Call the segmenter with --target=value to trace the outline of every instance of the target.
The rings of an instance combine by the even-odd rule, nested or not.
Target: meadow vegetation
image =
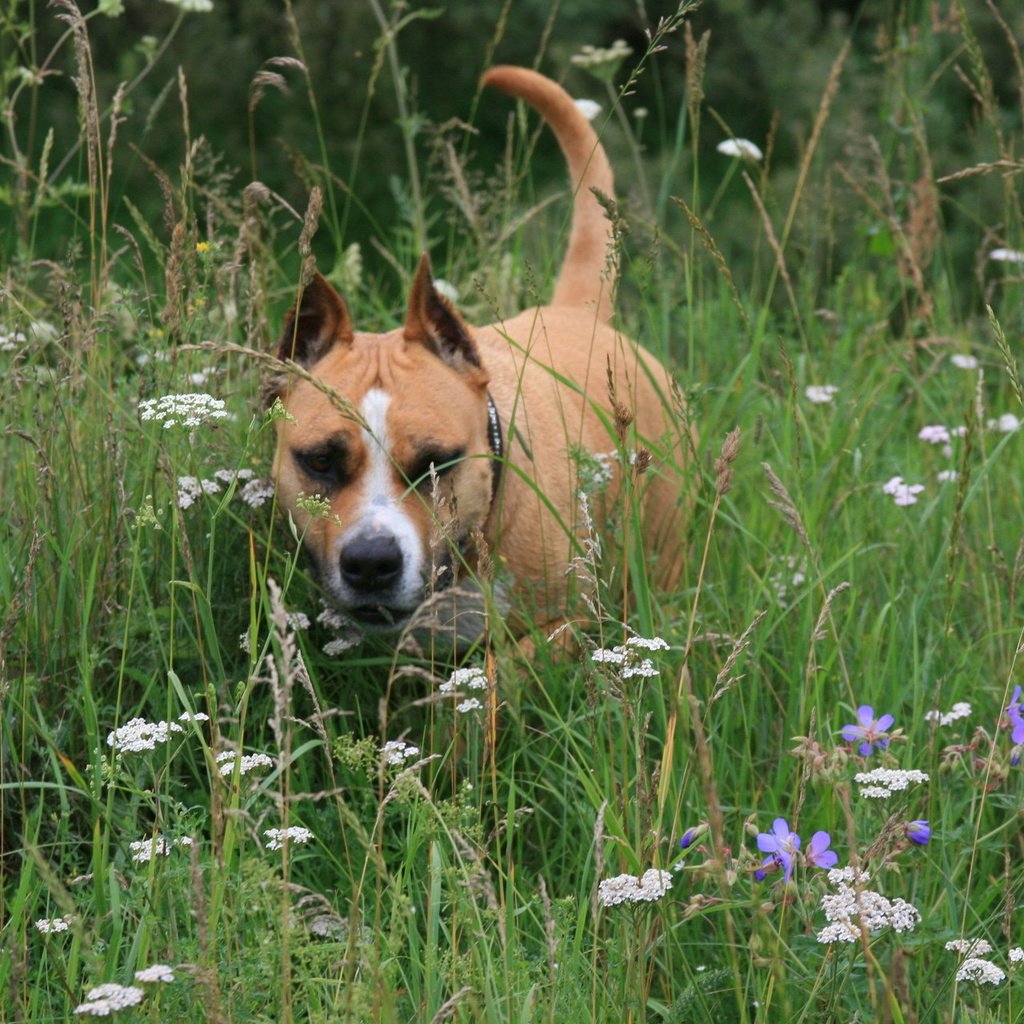
[[[617,168],[621,325],[672,367],[700,441],[691,458],[686,570],[677,593],[653,592],[639,568],[648,555],[626,488],[613,535],[581,547],[574,571],[589,583],[592,612],[567,655],[537,635],[526,658],[494,612],[485,639],[459,663],[421,637],[395,647],[354,637],[321,600],[269,481],[273,426],[258,397],[303,261],[315,253],[364,328],[393,326],[421,249],[474,323],[544,299],[561,255],[568,207],[552,139],[500,97],[449,96],[442,111],[421,105],[402,43],[427,12],[362,4],[364,96],[387,92],[396,112],[383,153],[332,155],[334,126],[304,52],[324,42],[287,3],[284,36],[248,82],[244,172],[228,167],[216,139],[191,127],[208,95],[161,60],[166,43],[219,18],[219,0],[176,0],[161,34],[125,52],[123,90],[93,62],[94,44],[133,4],[101,0],[96,11],[10,0],[1,23],[0,551],[0,1020],[44,1022],[111,1013],[123,1020],[438,1022],[1016,1021],[1024,1018],[1024,700],[1023,188],[1024,15],[1013,2],[869,3],[859,19],[807,25],[807,4],[783,4],[778,18],[739,3],[750,61],[730,64],[738,43],[703,34],[702,12],[671,8],[620,47],[611,38],[565,38],[555,5],[542,35],[516,39],[516,0],[494,8],[469,78],[514,52],[603,106],[595,121]],[[772,115],[759,125],[717,99],[721,82],[771,74],[760,45],[777,47]],[[309,149],[288,153],[291,193],[262,108],[287,85]],[[360,188],[390,179],[387,214],[361,207]],[[581,478],[596,493],[605,467],[581,454]],[[72,87],[77,115],[65,124],[53,111]],[[440,11],[430,25],[441,34],[469,13]],[[609,447],[625,465],[633,456],[626,433]],[[499,137],[477,144],[477,114]]]

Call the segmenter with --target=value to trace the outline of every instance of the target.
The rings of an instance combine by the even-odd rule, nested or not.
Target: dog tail
[[[528,69],[511,66],[496,66],[484,73],[483,83],[524,101],[538,111],[554,133],[566,159],[573,188],[574,203],[568,246],[551,301],[553,305],[590,306],[602,321],[611,320],[615,262],[608,259],[612,238],[612,226],[592,189],[614,200],[614,181],[611,167],[596,133],[565,90],[547,77]]]

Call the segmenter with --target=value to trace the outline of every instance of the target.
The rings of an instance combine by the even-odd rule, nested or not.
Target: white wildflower
[[[1021,421],[1012,413],[1002,414],[998,419],[989,419],[986,424],[988,429],[1003,433],[1013,433],[1020,429]]]
[[[929,443],[934,444],[947,443],[950,439],[949,429],[942,425],[930,425],[922,428],[918,433],[918,438]]]
[[[989,260],[997,262],[1018,263],[1024,263],[1024,252],[1007,248],[996,248],[991,251],[988,256]]]
[[[862,928],[874,933],[889,927],[898,932],[912,931],[922,919],[920,912],[912,905],[901,899],[891,901],[878,892],[864,888],[857,888],[852,884],[861,885],[869,879],[867,872],[857,873],[852,867],[828,871],[829,883],[836,887],[836,891],[822,895],[820,906],[829,924],[816,935],[819,943],[851,942],[860,937]]]
[[[659,637],[647,638],[637,636],[633,636],[626,640],[626,646],[640,648],[651,651],[668,650],[670,646],[665,640]]]
[[[622,874],[599,882],[597,897],[600,904],[607,907],[627,902],[637,903],[642,902],[653,902],[662,898],[672,885],[670,872],[652,868],[647,871],[639,878],[630,874]]]
[[[156,399],[149,399],[139,403],[139,412],[141,420],[161,422],[166,430],[177,426],[196,427],[212,421],[228,418],[224,401],[204,393],[166,395]]]
[[[169,983],[175,980],[172,968],[166,965],[160,964],[155,964],[147,968],[135,972],[134,980],[144,983]]]
[[[274,488],[271,481],[258,478],[248,480],[242,488],[239,495],[243,502],[253,508],[259,508],[274,497]]]
[[[589,99],[581,98],[574,101],[576,107],[586,120],[593,121],[600,113],[602,109],[601,104]]]
[[[164,0],[168,3],[186,13],[206,13],[211,12],[215,9],[212,0]]]
[[[68,931],[74,919],[70,914],[63,917],[50,919],[41,919],[34,922],[35,927],[41,934],[49,934],[60,933]]]
[[[855,883],[862,886],[870,880],[870,872],[856,869],[852,866],[846,866],[841,868],[836,868],[830,869],[827,873],[827,878],[830,885],[834,886],[838,886],[842,883],[850,884]]]
[[[257,753],[239,756],[238,752],[227,750],[218,754],[215,759],[222,776],[228,776],[233,774],[237,763],[239,775],[245,775],[250,772],[265,769],[269,770],[274,767],[274,760],[264,753]]]
[[[625,652],[624,648],[618,646],[610,649],[599,648],[592,652],[591,657],[592,661],[597,663],[616,664],[622,664],[625,659]]]
[[[894,476],[882,486],[883,493],[893,496],[894,503],[900,506],[910,505],[917,502],[917,495],[924,490],[924,485],[918,484],[906,484],[901,476]]]
[[[759,162],[763,159],[763,152],[756,144],[749,140],[742,138],[733,138],[724,140],[717,145],[717,151],[725,156]]]
[[[958,471],[951,469],[948,469],[937,472],[936,479],[940,482],[955,482],[958,478]]]
[[[970,957],[961,964],[956,974],[956,981],[971,981],[981,984],[988,984],[997,985],[1006,979],[1005,972],[989,960],[977,957]]]
[[[483,705],[477,698],[468,698],[455,706],[455,711],[461,714],[465,714],[471,711],[482,709]]]
[[[287,842],[302,844],[307,843],[313,839],[314,835],[309,829],[299,826],[291,826],[285,829],[272,828],[264,831],[264,835],[267,839],[266,848],[270,850],[278,850]]]
[[[660,675],[659,671],[654,665],[651,659],[645,658],[627,664],[622,668],[621,675],[623,679],[638,677],[643,678],[648,678]]]
[[[198,722],[209,721],[209,716],[202,712],[196,712],[194,713],[186,711],[179,715],[178,722]]]
[[[992,951],[992,945],[985,939],[956,939],[947,942],[944,947],[946,951],[954,951],[965,957],[983,957]]]
[[[891,796],[893,792],[905,790],[912,784],[925,782],[929,780],[928,774],[917,770],[906,770],[898,769],[878,768],[871,771],[858,773],[854,777],[854,781],[862,787],[859,792],[861,796],[883,798]]]
[[[13,351],[21,344],[28,340],[26,335],[20,331],[6,332],[8,331],[0,331],[0,351]]]
[[[171,851],[171,844],[162,834],[153,837],[129,843],[133,862],[143,864],[150,862],[154,855],[159,856],[169,856]]]
[[[237,470],[231,469],[222,469],[215,471],[214,477],[226,484],[230,484],[236,481],[248,481],[253,479],[255,475],[254,471],[247,469],[241,469]]]
[[[420,748],[400,740],[386,742],[378,751],[387,765],[402,765],[405,761],[420,755]]]
[[[886,799],[893,795],[891,791],[883,787],[875,786],[865,786],[859,792],[862,797],[869,798]]]
[[[487,688],[488,683],[486,675],[483,669],[477,666],[456,669],[445,682],[438,687],[440,693],[452,693],[462,689],[482,690]]]
[[[672,886],[671,873],[665,870],[651,868],[645,871],[639,880],[637,900],[644,902],[651,902],[661,899]]]
[[[941,726],[946,726],[951,724],[955,721],[969,716],[971,713],[971,707],[969,703],[963,702],[956,702],[949,712],[942,712],[938,709],[934,709],[925,713],[924,718],[927,721],[935,721]]]
[[[623,39],[616,39],[610,47],[604,48],[595,47],[591,45],[583,45],[580,53],[569,57],[572,63],[587,70],[600,79],[606,81],[611,80],[622,61],[633,53],[633,49]]]
[[[1015,947],[1010,949],[1008,955],[1009,961],[1013,964],[1024,962],[1024,948],[1020,947]]]
[[[349,650],[358,644],[359,640],[358,635],[353,635],[335,638],[322,646],[322,652],[331,657],[335,657]]]
[[[179,724],[162,721],[152,723],[142,718],[134,718],[108,734],[107,744],[119,753],[138,752],[155,749],[158,744],[166,742],[172,732],[183,733],[184,729]]]
[[[107,1016],[111,1013],[140,1004],[145,995],[143,990],[134,986],[124,986],[112,983],[108,983],[93,988],[87,992],[86,1001],[75,1008],[74,1013],[80,1015]]]
[[[837,386],[829,385],[808,385],[804,391],[805,397],[811,402],[815,404],[831,404],[839,390]]]
[[[950,361],[955,367],[966,370],[973,370],[978,368],[979,362],[975,356],[969,354],[959,353],[955,353],[950,356]]]

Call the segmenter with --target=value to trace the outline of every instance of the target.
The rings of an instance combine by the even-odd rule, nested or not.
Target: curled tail
[[[551,301],[552,305],[587,306],[595,310],[600,321],[609,321],[612,315],[611,298],[615,281],[610,275],[615,262],[606,260],[612,239],[612,227],[591,189],[596,189],[609,198],[614,198],[614,179],[606,154],[594,130],[562,87],[537,72],[515,66],[495,66],[484,74],[483,83],[524,101],[539,112],[554,134],[566,159],[573,188],[574,204],[568,247]]]

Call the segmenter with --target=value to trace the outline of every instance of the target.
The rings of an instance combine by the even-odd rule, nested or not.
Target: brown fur
[[[428,579],[420,592],[351,594],[338,567],[355,532],[361,541],[382,536],[395,524],[423,548],[422,576],[431,577],[445,545],[457,547],[451,574],[437,577],[447,584],[478,557],[472,538],[478,531],[512,586],[517,623],[551,624],[567,613],[567,569],[581,524],[573,449],[602,454],[616,449],[608,382],[609,366],[618,403],[634,413],[635,443],[655,452],[652,468],[641,477],[648,550],[656,554],[658,582],[669,587],[678,577],[681,556],[679,467],[685,430],[671,421],[669,377],[656,359],[610,326],[613,285],[607,259],[612,230],[592,190],[613,197],[613,176],[596,134],[561,87],[533,71],[496,66],[483,81],[534,106],[552,128],[567,160],[575,198],[567,252],[550,305],[526,310],[506,322],[470,330],[435,291],[426,257],[420,262],[403,327],[380,335],[353,331],[344,302],[320,275],[304,290],[286,328],[279,355],[305,367],[321,386],[303,376],[292,379],[280,395],[290,417],[279,421],[275,472],[279,495],[294,516],[329,592],[342,609],[360,616],[377,598],[400,626],[431,587]],[[458,463],[438,476],[434,486],[408,487],[409,469],[433,453],[459,452]],[[500,487],[492,502],[492,459],[488,439],[487,393],[498,409],[505,437]],[[391,459],[387,501],[382,498],[382,459],[362,419],[363,405],[380,413]],[[328,496],[333,516],[313,520],[295,504],[299,492]],[[335,460],[327,476],[309,473],[310,459],[317,466]],[[617,471],[605,500],[613,502],[623,473]],[[371,509],[388,506],[378,522]]]

